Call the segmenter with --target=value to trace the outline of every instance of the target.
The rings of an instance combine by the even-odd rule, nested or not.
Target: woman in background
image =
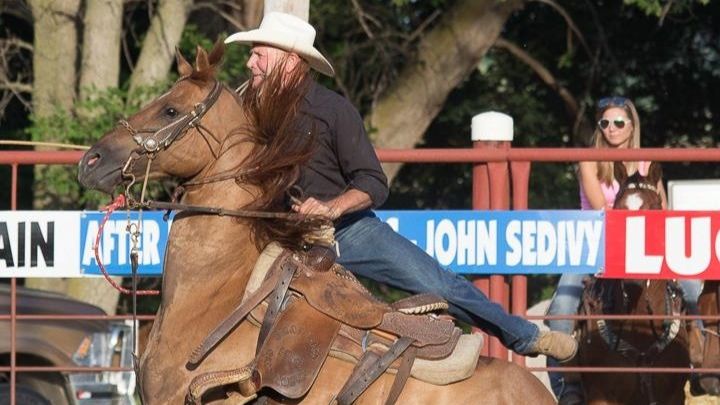
[[[602,149],[623,148],[640,148],[641,133],[638,113],[633,103],[626,97],[610,97],[599,100],[597,108],[597,125],[593,137],[593,147]],[[595,210],[612,209],[620,185],[614,177],[612,161],[585,161],[579,163],[578,175],[580,195],[580,204],[582,209]],[[577,313],[584,287],[583,280],[586,275],[565,273],[561,276],[557,289],[548,310],[548,315],[572,315]],[[584,404],[583,392],[578,379],[564,373],[551,372],[549,375],[552,389],[558,399],[559,405]],[[702,288],[699,280],[682,280],[683,295],[690,314],[697,314],[697,301]],[[694,365],[702,353],[702,324],[698,330],[696,322],[690,322],[691,345],[695,340],[695,347],[691,347],[691,359]],[[575,324],[574,320],[550,320],[546,322],[551,330],[573,333]],[[645,176],[651,162],[623,162],[629,176],[637,172]],[[667,208],[667,199],[661,179],[656,186],[661,197],[663,209]],[[548,366],[554,367],[559,363],[548,358]]]

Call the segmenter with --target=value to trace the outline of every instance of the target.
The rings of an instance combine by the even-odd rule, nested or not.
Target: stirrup
[[[203,373],[193,378],[189,386],[188,393],[186,397],[186,404],[201,405],[201,401],[202,397],[208,390],[222,386],[233,384],[237,384],[240,394],[249,401],[256,397],[257,388],[252,381],[252,377],[255,369],[254,364],[250,363],[249,365],[236,369]]]

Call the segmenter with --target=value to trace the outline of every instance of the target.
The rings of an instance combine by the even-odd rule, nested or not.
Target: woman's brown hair
[[[610,102],[603,104],[601,108],[598,108],[596,116],[596,122],[602,117],[604,112],[611,108],[621,108],[625,110],[633,125],[633,130],[628,148],[641,148],[641,141],[640,122],[636,107],[630,100],[626,98],[615,97],[609,100],[620,102]],[[608,185],[611,185],[615,179],[613,172],[613,162],[609,161],[597,161],[597,169],[598,179]],[[610,147],[605,138],[599,126],[596,126],[592,139],[592,145],[596,148],[606,148]],[[637,162],[626,162],[626,167],[629,172],[636,170]]]

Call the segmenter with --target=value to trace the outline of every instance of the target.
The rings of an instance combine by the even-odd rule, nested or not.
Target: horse
[[[619,321],[589,320],[578,323],[579,347],[576,361],[580,366],[612,367],[689,367],[688,333],[679,319],[660,320],[623,320]],[[615,314],[632,315],[679,315],[684,313],[681,290],[674,280],[629,280],[594,278],[585,286],[580,312],[589,315]],[[625,373],[580,373],[587,404],[684,404],[685,374]],[[615,163],[614,168],[615,177],[621,185],[613,209],[662,209],[662,201],[656,187],[662,175],[660,165],[654,162],[649,166],[647,177],[636,173],[628,177],[624,163]]]
[[[301,221],[278,218],[235,218],[211,213],[252,208],[257,212],[277,211],[297,177],[297,168],[306,161],[308,149],[293,131],[294,106],[303,94],[283,81],[266,79],[261,95],[278,93],[279,97],[242,97],[217,81],[215,74],[223,53],[223,46],[219,42],[210,53],[199,47],[194,67],[178,52],[177,61],[180,78],[167,92],[107,133],[86,152],[79,165],[79,180],[84,186],[108,192],[131,181],[171,177],[182,179],[185,191],[179,201],[186,205],[215,207],[213,212],[178,212],[174,219],[166,249],[160,307],[139,364],[138,383],[141,396],[147,404],[182,403],[194,378],[209,373],[241,367],[254,361],[259,329],[245,318],[198,365],[187,362],[194,349],[239,303],[264,243],[277,239],[290,243],[303,233],[297,231]],[[397,403],[455,403],[552,404],[552,396],[536,377],[520,366],[498,359],[480,357],[469,378],[446,385],[433,385],[410,376],[398,399]],[[329,404],[354,370],[352,362],[327,356],[309,392],[297,399],[279,398],[284,403]],[[384,373],[354,403],[360,404],[378,403],[386,397],[395,376]],[[236,387],[224,386],[209,391],[201,398],[204,403],[237,403]],[[249,99],[276,100],[272,102],[242,102]],[[264,395],[272,402],[273,392]]]
[[[704,348],[702,368],[720,368],[720,320],[716,319],[712,320],[705,319],[703,322],[705,331]],[[720,281],[716,280],[706,280],[704,284],[702,292],[698,300],[699,311],[701,315],[720,315]],[[700,393],[704,393],[717,396],[720,395],[720,376],[716,374],[700,374],[697,379],[697,383]]]

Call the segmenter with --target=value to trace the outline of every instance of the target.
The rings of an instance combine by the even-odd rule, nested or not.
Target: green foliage
[[[167,83],[161,83],[156,86],[139,89],[136,94],[138,97],[127,101],[127,90],[114,88],[102,91],[92,90],[87,100],[76,102],[76,114],[58,109],[51,115],[46,117],[30,116],[32,124],[27,131],[33,141],[50,141],[78,145],[91,145],[114,127],[119,119],[130,116],[140,108],[139,101],[154,97],[167,87]],[[40,191],[37,202],[44,209],[81,208],[94,209],[109,201],[107,196],[95,191],[83,190],[77,181],[77,167],[55,166],[45,167],[36,171],[36,191]]]
[[[660,0],[624,0],[625,4],[636,7],[643,11],[647,15],[657,17],[662,17],[664,13],[668,12],[675,13],[680,13],[685,12],[691,9],[695,3],[703,5],[709,4],[711,0],[683,0],[671,2]]]
[[[58,109],[48,117],[31,116],[31,125],[27,131],[33,141],[51,141],[79,145],[91,145],[107,132],[114,128],[118,120],[130,116],[139,110],[146,101],[156,97],[168,88],[177,77],[176,72],[170,72],[167,79],[153,86],[138,88],[130,97],[126,88],[114,88],[101,91],[91,89],[86,100],[77,101],[73,113]],[[44,208],[87,208],[94,209],[108,202],[108,197],[101,193],[82,189],[77,181],[76,167],[50,166],[36,171],[36,182],[41,182],[42,186],[38,202]],[[220,80],[241,83],[247,55],[240,47],[231,46],[226,48],[224,66],[218,73]],[[197,45],[209,50],[213,47],[213,41],[199,31],[197,26],[188,24],[183,34],[179,47],[184,55],[195,55]],[[167,193],[162,184],[149,183],[149,195],[155,198]]]
[[[247,62],[249,53],[249,47],[236,44],[230,44],[225,46],[225,50],[222,67],[217,75],[218,79],[233,86],[237,86],[247,79],[247,70],[245,66]],[[187,55],[196,55],[196,46],[200,46],[209,51],[213,47],[214,41],[201,31],[199,27],[195,24],[187,24],[180,41],[179,47],[184,56],[190,60]],[[219,40],[226,38],[228,34],[223,32],[218,35]]]

